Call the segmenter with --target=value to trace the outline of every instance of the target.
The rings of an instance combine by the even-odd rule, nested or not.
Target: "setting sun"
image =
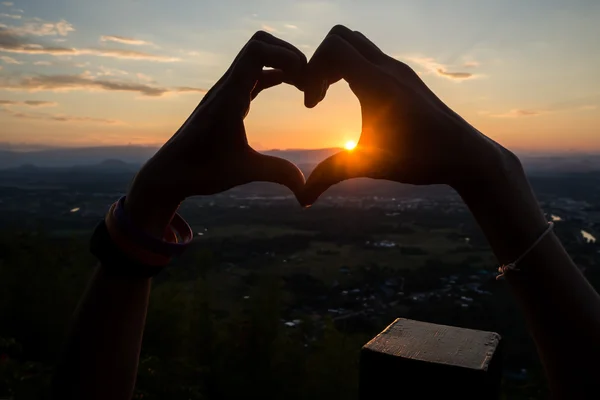
[[[344,146],[346,150],[352,150],[356,147],[357,143],[354,141],[347,141]]]

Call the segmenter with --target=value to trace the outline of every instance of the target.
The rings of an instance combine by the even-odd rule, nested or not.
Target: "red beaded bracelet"
[[[125,197],[123,197],[112,205],[105,218],[106,227],[113,242],[126,254],[142,264],[156,266],[163,265],[167,265],[173,257],[181,254],[187,247],[193,238],[193,233],[190,227],[184,219],[176,212],[169,226],[166,230],[163,238],[158,238],[138,228],[131,220],[124,208]]]

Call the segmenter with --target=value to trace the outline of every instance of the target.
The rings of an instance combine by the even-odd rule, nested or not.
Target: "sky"
[[[176,131],[254,32],[262,29],[292,43],[309,57],[334,24],[343,24],[368,36],[385,52],[410,65],[443,101],[486,135],[514,150],[600,152],[600,1],[594,0],[277,0],[13,0],[0,2],[0,144],[17,149],[51,146],[160,145]],[[325,101],[314,109],[304,109],[302,92],[284,85],[262,93],[253,104],[246,122],[249,141],[256,149],[319,148],[343,146],[346,141],[359,139],[361,125],[359,104],[344,82],[332,86]]]

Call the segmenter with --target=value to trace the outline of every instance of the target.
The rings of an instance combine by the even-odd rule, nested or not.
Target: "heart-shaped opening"
[[[361,129],[361,114],[360,104],[345,82],[339,82],[329,89],[325,98],[317,107],[309,109],[304,106],[303,93],[290,86],[282,85],[264,91],[252,102],[251,109],[245,121],[248,141],[256,151],[288,159],[295,163],[307,177],[318,163],[335,153],[353,149],[359,141]]]

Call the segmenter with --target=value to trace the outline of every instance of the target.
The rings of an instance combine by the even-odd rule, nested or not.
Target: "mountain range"
[[[60,148],[45,149],[33,151],[0,150],[0,169],[25,168],[23,169],[50,168],[91,167],[102,170],[125,171],[134,171],[157,151],[157,147],[133,146],[114,146],[110,147]],[[525,167],[528,172],[543,173],[578,172],[600,171],[600,154],[580,154],[568,153],[560,154],[518,153]],[[269,150],[262,153],[287,159],[297,164],[304,170],[309,169],[327,157],[343,150],[339,148],[325,148],[323,149],[305,149]]]

